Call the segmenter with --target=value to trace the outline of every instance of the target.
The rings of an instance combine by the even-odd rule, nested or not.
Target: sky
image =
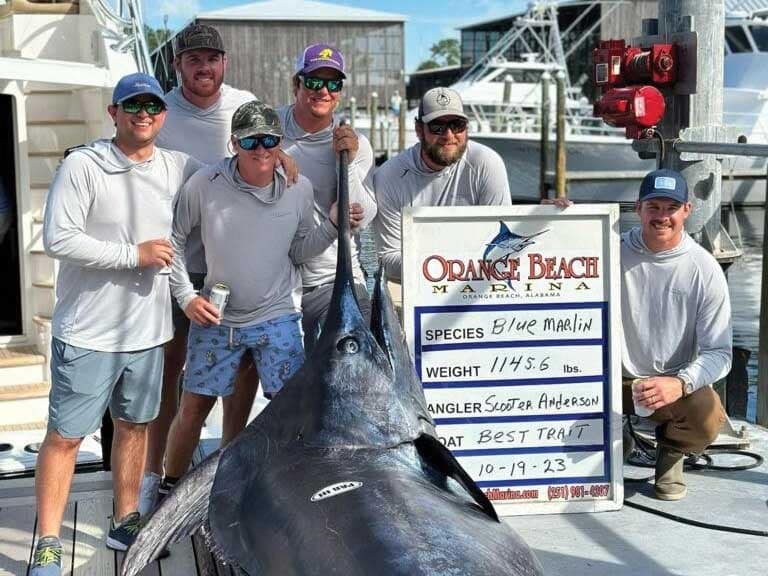
[[[484,20],[508,15],[525,9],[528,0],[318,0],[318,1],[386,12],[401,14],[407,17],[405,25],[405,72],[409,73],[415,70],[418,64],[430,57],[430,47],[442,38],[459,38],[457,27]],[[199,13],[239,5],[249,4],[249,0],[143,0],[145,21],[153,28],[162,28],[165,14],[168,18],[168,27],[174,32]]]

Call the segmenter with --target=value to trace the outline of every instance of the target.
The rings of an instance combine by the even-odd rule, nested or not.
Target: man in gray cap
[[[171,487],[187,470],[204,421],[218,397],[232,395],[238,366],[243,356],[251,355],[257,367],[266,396],[271,398],[304,362],[301,326],[301,277],[299,266],[327,249],[337,239],[335,202],[330,208],[329,217],[315,222],[313,186],[303,175],[287,193],[287,179],[277,160],[283,130],[274,109],[254,100],[239,107],[232,118],[231,143],[236,154],[199,171],[184,188],[178,200],[173,227],[173,245],[179,257],[174,258],[171,282],[174,296],[192,323],[188,341],[187,360],[181,404],[169,434],[163,486]],[[190,279],[183,254],[190,231],[200,228],[207,269],[204,288],[198,296]],[[211,289],[220,282],[229,287],[230,295],[222,314],[208,299]]]
[[[400,308],[402,300],[401,291],[401,232],[402,208],[408,206],[511,205],[511,198],[506,169],[502,158],[494,151],[480,143],[468,140],[468,120],[459,94],[452,89],[439,87],[430,90],[423,96],[415,123],[415,129],[419,142],[390,159],[376,170],[374,180],[378,212],[374,222],[377,251],[390,283],[390,291],[396,308]]]
[[[349,125],[343,125],[334,113],[340,101],[346,75],[343,55],[334,47],[326,44],[312,44],[304,49],[298,58],[293,83],[295,103],[278,110],[284,130],[284,149],[298,162],[302,173],[313,183],[317,220],[327,218],[329,208],[337,197],[337,152],[347,150],[349,159],[348,177],[351,208],[362,215],[361,227],[366,226],[375,216],[376,210],[372,179],[373,165],[373,152],[367,138],[356,133]],[[337,249],[335,244],[302,266],[304,288],[303,305],[303,324],[305,335],[305,346],[309,352],[330,303],[336,269]],[[357,298],[364,314],[370,315],[370,303],[361,266],[355,253],[353,259],[353,271]]]
[[[164,95],[155,78],[138,72],[120,79],[108,110],[117,130],[114,139],[102,139],[71,150],[56,172],[46,203],[43,237],[46,253],[60,262],[57,280],[57,299],[52,320],[51,369],[52,382],[47,433],[37,460],[36,481],[39,538],[30,573],[34,576],[59,576],[61,567],[61,544],[58,537],[81,439],[98,430],[108,407],[115,425],[112,476],[115,494],[113,519],[107,539],[108,547],[125,551],[137,534],[140,518],[137,509],[148,422],[158,416],[164,343],[172,337],[171,312],[168,269],[174,254],[170,241],[173,202],[179,189],[201,163],[183,153],[164,150],[154,145],[166,115]]]

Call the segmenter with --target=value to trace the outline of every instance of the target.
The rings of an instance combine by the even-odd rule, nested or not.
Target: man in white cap
[[[402,272],[401,251],[402,240],[401,235],[402,208],[409,206],[426,206],[511,205],[511,198],[506,169],[502,158],[493,150],[482,144],[468,140],[468,122],[459,93],[449,88],[438,87],[430,90],[423,96],[415,123],[415,129],[419,142],[386,162],[374,173],[374,181],[378,210],[375,222],[375,235],[378,253],[389,280],[390,292],[397,309],[401,306],[401,276]]]

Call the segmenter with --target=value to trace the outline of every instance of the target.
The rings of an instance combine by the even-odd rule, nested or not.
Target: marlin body
[[[377,279],[370,328],[364,321],[354,295],[347,220],[346,169],[342,164],[339,189],[339,258],[332,302],[320,337],[305,365],[231,444],[213,454],[185,476],[153,514],[126,555],[121,575],[135,576],[169,544],[201,528],[214,554],[248,576],[360,575],[457,576],[541,576],[541,566],[527,545],[506,525],[500,522],[490,502],[448,450],[439,442],[395,312],[388,297],[383,276]]]
[[[494,250],[504,254],[503,259],[512,254],[517,254],[527,247],[535,243],[532,239],[547,232],[548,228],[542,231],[528,236],[519,235],[511,231],[503,221],[500,221],[500,229],[496,236],[487,244],[483,256],[484,261],[489,259]]]

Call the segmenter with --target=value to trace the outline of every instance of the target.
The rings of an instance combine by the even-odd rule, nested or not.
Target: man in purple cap
[[[62,550],[59,532],[81,439],[99,429],[104,413],[109,407],[115,426],[112,472],[114,492],[114,515],[106,543],[111,549],[126,550],[139,530],[138,497],[145,452],[147,423],[156,418],[159,407],[164,344],[172,337],[169,273],[174,251],[170,242],[173,203],[177,193],[201,163],[180,152],[172,152],[156,147],[154,143],[166,117],[166,105],[162,89],[152,76],[136,72],[119,80],[108,111],[116,126],[115,138],[99,140],[70,150],[53,178],[46,205],[43,237],[46,253],[60,262],[57,280],[57,299],[52,321],[51,384],[48,430],[37,459],[36,488],[39,538],[31,567],[30,576],[59,576]]]
[[[655,478],[655,496],[663,500],[678,500],[686,496],[687,490],[683,478],[683,460],[686,453],[699,454],[716,438],[725,417],[720,399],[711,386],[729,372],[732,354],[732,334],[729,293],[725,277],[717,261],[685,232],[684,224],[691,211],[686,180],[680,173],[666,168],[649,173],[642,182],[636,208],[641,225],[623,234],[621,239],[623,372],[624,414],[634,414],[633,401],[651,411],[650,419],[656,423],[657,455]],[[625,457],[631,452],[631,436],[625,435]]]
[[[336,199],[337,187],[337,153],[345,149],[349,155],[348,175],[350,199],[353,210],[362,214],[361,229],[375,217],[376,207],[372,181],[373,163],[373,152],[367,139],[347,125],[342,125],[334,113],[339,104],[346,75],[343,56],[335,47],[325,44],[312,44],[303,50],[297,62],[293,83],[295,103],[278,110],[284,132],[283,149],[298,162],[302,174],[308,178],[314,187],[316,218],[318,224],[328,218],[330,207]],[[328,249],[302,266],[303,294],[302,302],[305,348],[309,354],[321,323],[329,306],[335,276],[337,247],[335,242]],[[353,256],[353,271],[356,282],[356,292],[362,310],[366,315],[370,315],[370,301],[359,260]]]

